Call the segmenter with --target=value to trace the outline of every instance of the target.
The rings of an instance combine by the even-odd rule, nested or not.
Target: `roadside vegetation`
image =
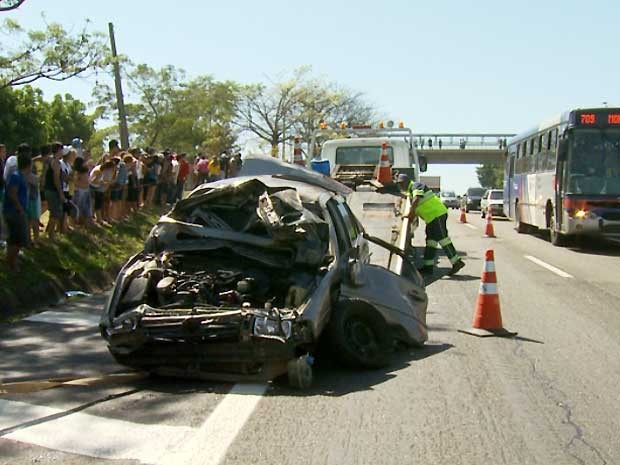
[[[115,269],[142,248],[144,239],[161,214],[160,210],[143,210],[134,214],[130,220],[116,224],[110,227],[85,230],[76,230],[60,237],[54,242],[44,239],[31,248],[26,250],[20,260],[21,272],[16,274],[9,271],[4,260],[0,258],[0,300],[4,304],[8,301],[22,302],[35,291],[47,282],[53,282],[60,286],[78,282],[95,287],[103,287],[111,283],[92,282],[101,279],[102,272]]]

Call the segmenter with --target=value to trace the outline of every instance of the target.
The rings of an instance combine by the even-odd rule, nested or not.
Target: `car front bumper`
[[[127,313],[116,318],[112,325],[101,325],[102,336],[107,340],[109,351],[120,364],[136,369],[167,376],[225,381],[266,381],[287,372],[287,362],[295,358],[301,348],[310,346],[311,338],[303,325],[292,322],[290,334],[256,335],[254,327],[258,315],[247,312],[225,312],[215,315],[164,316],[158,317],[140,315],[139,311],[133,313],[134,318],[123,318]]]

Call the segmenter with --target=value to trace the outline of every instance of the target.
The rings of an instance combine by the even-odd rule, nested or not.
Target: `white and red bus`
[[[571,110],[513,138],[508,144],[504,183],[504,213],[514,219],[518,232],[525,232],[531,227],[549,230],[551,242],[555,245],[563,245],[568,239],[579,235],[610,239],[620,241],[620,108],[592,108]]]

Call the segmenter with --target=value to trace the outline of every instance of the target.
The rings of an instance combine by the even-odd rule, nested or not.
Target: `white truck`
[[[328,165],[328,170],[331,177],[352,188],[356,189],[359,185],[367,183],[375,177],[383,143],[388,142],[388,155],[394,176],[401,173],[408,175],[410,179],[419,181],[420,173],[426,171],[427,165],[425,157],[418,154],[413,143],[413,135],[411,129],[403,127],[394,128],[388,127],[355,126],[350,128],[329,129],[325,128],[315,131],[309,146],[309,164],[314,165],[321,163]],[[320,146],[320,152],[316,149]]]

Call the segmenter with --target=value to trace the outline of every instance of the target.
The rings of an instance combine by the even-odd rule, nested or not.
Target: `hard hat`
[[[402,173],[398,175],[397,180],[398,183],[405,182],[409,181],[409,178],[407,174]]]

